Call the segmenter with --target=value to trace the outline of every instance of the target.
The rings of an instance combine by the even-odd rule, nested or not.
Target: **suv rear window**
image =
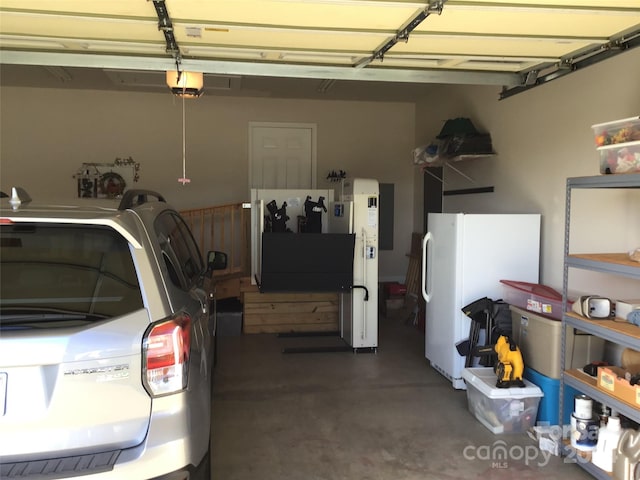
[[[34,322],[71,319],[90,320],[122,315],[143,308],[143,303],[136,273],[128,242],[112,228],[97,226],[48,224],[40,223],[0,224],[0,321],[4,324],[15,323],[21,318]]]

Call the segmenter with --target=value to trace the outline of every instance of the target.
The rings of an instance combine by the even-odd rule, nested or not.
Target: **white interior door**
[[[249,122],[249,188],[268,189],[313,189],[316,185],[316,124],[311,124]]]

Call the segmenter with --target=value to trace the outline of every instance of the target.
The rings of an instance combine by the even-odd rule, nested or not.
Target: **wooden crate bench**
[[[257,286],[253,292],[248,287],[243,293],[243,333],[275,333],[329,331],[337,331],[339,327],[339,312],[338,293],[258,293]]]

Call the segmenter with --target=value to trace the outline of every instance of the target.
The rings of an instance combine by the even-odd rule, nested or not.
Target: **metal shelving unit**
[[[572,190],[577,189],[603,189],[640,188],[640,174],[623,174],[619,175],[602,175],[590,177],[567,178],[566,187],[565,237],[564,248],[563,299],[563,318],[561,359],[563,372],[560,383],[560,400],[559,411],[562,419],[564,396],[564,385],[568,385],[598,401],[609,406],[628,418],[640,423],[640,408],[618,399],[598,388],[596,379],[578,370],[565,370],[564,360],[565,356],[566,326],[577,329],[625,347],[640,350],[640,330],[637,326],[612,320],[602,320],[594,321],[571,312],[567,312],[567,297],[570,268],[586,270],[622,276],[633,279],[640,279],[640,264],[632,261],[623,253],[591,254],[570,254],[569,247],[571,204]],[[611,479],[610,475],[591,463],[586,461],[577,463],[596,478]]]

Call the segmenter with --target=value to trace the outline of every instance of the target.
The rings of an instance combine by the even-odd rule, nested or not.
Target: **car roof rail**
[[[150,201],[147,197],[151,196],[155,197],[157,201],[166,203],[166,201],[162,195],[152,190],[133,189],[131,190],[127,190],[123,195],[117,210],[125,210],[131,208],[135,206],[141,205]]]
[[[26,204],[32,201],[32,199],[25,189],[21,187],[12,187],[11,191],[11,195],[9,201],[12,208],[16,209],[22,204]],[[3,192],[3,197],[10,197]]]

